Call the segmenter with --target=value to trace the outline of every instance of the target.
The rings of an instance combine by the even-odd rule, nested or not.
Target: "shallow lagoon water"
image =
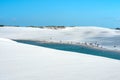
[[[24,40],[14,40],[21,43],[22,43],[34,45],[39,46],[50,48],[61,50],[68,51],[77,52],[83,54],[81,53],[92,55],[100,56],[109,58],[116,59],[120,60],[120,52],[113,51],[103,50],[92,48],[78,45],[66,44],[52,43],[44,43],[36,41]]]

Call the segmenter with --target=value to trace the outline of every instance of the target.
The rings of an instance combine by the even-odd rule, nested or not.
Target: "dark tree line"
[[[4,25],[0,25],[0,27],[4,27]]]
[[[120,30],[120,28],[115,28],[116,30]]]

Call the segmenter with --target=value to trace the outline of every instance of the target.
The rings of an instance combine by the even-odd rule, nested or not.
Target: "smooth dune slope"
[[[120,78],[120,61],[118,60],[111,59],[95,56],[83,54],[78,54],[78,53],[55,50],[41,47],[18,43],[8,39],[0,38],[0,80],[119,80]]]

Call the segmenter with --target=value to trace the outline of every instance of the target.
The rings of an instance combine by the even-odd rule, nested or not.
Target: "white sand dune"
[[[0,80],[120,80],[120,61],[118,60],[111,59],[95,56],[83,54],[78,54],[78,53],[55,50],[41,47],[18,43],[8,39],[0,38]],[[11,31],[10,34],[12,34]],[[17,32],[16,33],[17,35]]]
[[[120,30],[109,29],[107,28],[95,27],[89,26],[91,27],[84,27],[80,26],[82,27],[67,27],[64,29],[57,29],[59,30],[49,29],[45,28],[45,29],[36,28],[26,27],[1,27],[0,30],[0,37],[5,38],[14,39],[31,40],[39,40],[44,41],[42,40],[49,41],[55,41],[53,42],[59,41],[57,42],[61,41],[66,42],[64,41],[80,42],[87,42],[91,43],[89,42],[95,43],[96,41],[102,46],[106,48],[115,49],[119,49],[120,51]],[[116,48],[113,47],[116,46]]]

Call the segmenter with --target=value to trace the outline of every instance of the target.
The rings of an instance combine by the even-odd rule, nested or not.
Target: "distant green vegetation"
[[[34,26],[30,25],[32,26],[25,26],[27,27],[40,28],[44,28],[53,29],[57,30],[58,29],[64,29],[66,27],[64,26]],[[8,25],[11,26],[15,27],[19,27],[21,26],[15,25]],[[0,25],[0,27],[9,26],[7,25]]]
[[[66,27],[64,26],[26,26],[29,27],[40,28],[44,28],[53,29],[57,30],[58,29],[62,29]]]
[[[120,30],[120,28],[115,28],[116,30]]]
[[[115,28],[116,30],[120,30],[120,28]]]
[[[46,28],[53,29],[62,29],[66,27],[64,26],[46,26]]]
[[[0,25],[0,27],[4,27],[4,25]]]
[[[17,25],[0,25],[0,27],[4,27],[7,26],[12,27],[10,26],[15,27],[21,27]]]
[[[32,26],[26,26],[28,27],[39,28],[43,28],[45,26],[34,26],[30,25]]]

